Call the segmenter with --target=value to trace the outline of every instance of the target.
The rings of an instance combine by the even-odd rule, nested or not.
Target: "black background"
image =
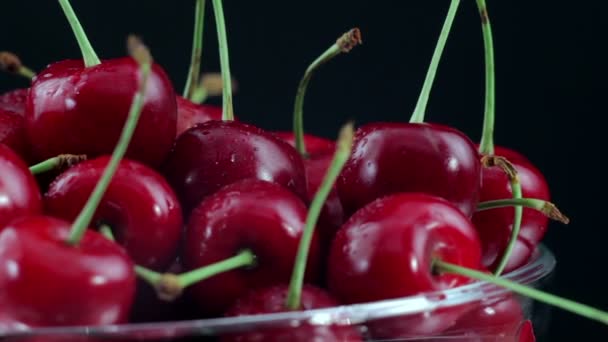
[[[545,241],[557,256],[558,266],[552,292],[608,310],[604,279],[607,239],[603,195],[606,191],[603,117],[608,113],[599,100],[602,79],[597,46],[603,42],[599,2],[585,2],[584,7],[565,1],[489,1],[496,48],[497,96],[496,143],[523,152],[543,171],[551,187],[553,200],[573,220],[569,226],[552,224]],[[333,138],[340,124],[353,117],[359,124],[376,120],[407,121],[414,107],[449,1],[352,1],[226,1],[225,8],[233,76],[239,80],[239,91],[235,98],[235,114],[241,119],[269,129],[290,129],[294,90],[306,66],[343,32],[356,25],[362,29],[364,45],[326,65],[314,78],[307,94],[305,124],[309,132]],[[104,59],[123,55],[126,34],[139,33],[151,48],[155,59],[165,67],[181,93],[188,68],[194,1],[74,0],[73,4],[98,54]],[[479,18],[473,0],[463,0],[441,63],[427,113],[427,120],[456,126],[478,142],[480,136],[483,108],[483,54]],[[28,65],[38,71],[51,61],[79,57],[78,47],[56,1],[4,1],[0,11],[0,50],[16,51]],[[554,309],[549,341],[560,341],[583,337],[599,340],[608,333],[606,326]],[[211,7],[208,3],[203,59],[205,71],[220,71]],[[14,76],[0,74],[0,92],[28,85]]]

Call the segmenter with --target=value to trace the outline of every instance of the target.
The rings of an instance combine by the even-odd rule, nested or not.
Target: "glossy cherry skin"
[[[25,121],[24,116],[11,111],[0,109],[0,144],[5,144],[25,160],[28,160],[28,145],[25,130]]]
[[[34,157],[39,161],[64,153],[85,154],[92,158],[105,154],[111,154],[120,135],[135,93],[139,86],[139,66],[132,58],[120,58],[105,61],[96,66],[84,68],[82,60],[67,60],[52,64],[39,74],[33,82],[27,101],[26,114],[26,127]],[[142,113],[127,153],[127,157],[157,167],[167,155],[175,137],[177,117],[175,94],[169,79],[160,66],[154,64],[148,80]]]
[[[290,322],[283,322],[283,324],[275,323],[272,328],[258,329],[254,331],[238,334],[228,334],[222,337],[221,342],[288,341],[301,342],[316,341],[336,341],[349,342],[362,341],[361,335],[355,327],[349,326],[327,325],[313,325],[303,322],[297,327],[290,326]],[[277,313],[290,311],[285,306],[288,290],[288,285],[278,285],[270,287],[251,291],[245,297],[241,298],[227,311],[226,316],[231,317]],[[300,310],[310,310],[335,307],[340,303],[324,290],[310,285],[305,285],[302,290]]]
[[[445,198],[461,210],[469,218],[476,208],[481,184],[481,166],[478,153],[470,139],[458,130],[445,126],[433,124],[389,123],[372,123],[359,128],[356,133],[351,157],[345,166],[337,183],[338,193],[347,214],[351,214],[358,209],[378,198],[391,194],[403,192],[421,192]]]
[[[392,194],[372,202],[355,213],[338,232],[332,244],[329,257],[328,284],[331,293],[344,303],[360,303],[409,296],[452,288],[470,282],[467,278],[449,274],[434,274],[432,268],[433,258],[439,258],[444,261],[475,269],[480,267],[481,249],[479,239],[473,226],[460,210],[444,199],[422,193]],[[380,320],[369,326],[375,338],[400,338],[439,333],[452,325],[465,309],[461,306],[442,310],[438,310],[427,316],[422,314]]]
[[[331,140],[321,137],[309,134],[304,134],[304,144],[309,155],[312,156],[320,155],[331,154],[335,151],[335,142]],[[277,132],[273,132],[274,134],[291,145],[295,147],[295,137],[292,131],[278,131]]]
[[[138,162],[123,159],[120,164],[95,214],[93,223],[106,224],[112,228],[116,239],[126,250],[136,264],[163,272],[174,261],[181,238],[182,228],[182,218],[181,207],[174,192],[161,175],[152,169]],[[46,214],[72,221],[77,217],[104,171],[110,159],[107,155],[86,161],[69,168],[52,182],[44,197]]]
[[[0,144],[0,229],[14,219],[19,217],[40,214],[42,209],[42,204],[40,192],[36,181],[24,161],[7,146]]]
[[[205,104],[196,104],[180,96],[177,96],[177,124],[176,137],[188,129],[198,124],[213,120],[222,120],[222,109],[221,107]]]
[[[245,180],[227,186],[204,200],[193,212],[186,228],[183,264],[188,271],[232,257],[244,249],[250,249],[256,257],[256,265],[249,269],[239,269],[223,273],[198,283],[190,288],[190,293],[197,301],[201,310],[211,315],[222,314],[238,298],[242,296],[249,290],[289,282],[294,262],[306,217],[307,209],[303,202],[288,190],[277,184],[258,180]],[[310,249],[306,275],[308,281],[316,280],[318,276],[319,256],[319,244],[314,234]]]
[[[453,326],[443,334],[455,336],[449,341],[460,342],[476,341],[483,342],[492,342],[502,340],[512,340],[519,335],[520,328],[524,322],[524,315],[521,306],[516,297],[509,295],[505,297],[482,302],[477,307],[461,316]]]
[[[0,304],[6,316],[4,321],[0,322],[0,329],[13,329],[19,326],[34,327],[68,326],[77,325],[106,325],[126,322],[135,294],[135,282],[134,265],[122,248],[95,231],[88,230],[77,247],[69,246],[65,242],[69,234],[71,223],[63,220],[42,216],[31,216],[13,222],[0,230]]]
[[[485,268],[494,269],[497,265],[510,239],[514,216],[514,207],[493,209],[477,212],[473,215],[473,222],[478,231],[482,243],[483,255],[482,260]],[[533,209],[524,208],[523,213],[520,232],[515,248],[505,270],[509,271],[518,268],[527,262],[538,244],[544,236],[550,220],[543,214]],[[495,155],[507,158],[517,170],[522,190],[523,197],[542,199],[546,201],[550,200],[549,188],[545,178],[539,170],[523,156],[516,152],[505,148],[495,147]],[[503,170],[497,167],[482,169],[482,186],[480,194],[480,201],[484,201],[513,198],[510,183]]]
[[[6,110],[14,112],[23,116],[25,113],[26,102],[28,94],[29,89],[17,89],[1,94],[0,95],[0,109]]]
[[[222,187],[243,179],[254,178],[273,182],[285,186],[303,199],[307,199],[305,171],[302,159],[294,148],[272,135],[254,126],[232,121],[210,121],[191,128],[180,135],[177,139],[174,147],[164,165],[164,174],[177,193],[185,212],[188,213],[204,199]]]

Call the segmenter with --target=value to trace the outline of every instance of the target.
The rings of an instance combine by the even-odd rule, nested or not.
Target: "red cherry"
[[[165,270],[175,259],[182,232],[182,218],[181,207],[173,191],[161,175],[143,164],[123,159],[120,164],[95,214],[93,222],[110,225],[118,241],[138,265],[157,270]],[[104,171],[110,159],[107,155],[80,163],[68,169],[53,181],[44,197],[47,213],[71,221],[77,217]]]
[[[34,177],[29,170],[27,166],[11,149],[0,143],[0,229],[12,220],[19,217],[39,214],[42,208],[40,191]]]
[[[455,335],[450,340],[456,342],[478,341],[481,342],[491,342],[503,339],[506,340],[514,338],[518,336],[520,327],[524,319],[523,311],[516,297],[509,295],[506,297],[483,302],[479,306],[463,315],[457,320],[456,324],[444,333],[446,335]]]
[[[295,149],[271,134],[251,125],[232,121],[210,121],[191,128],[178,137],[164,167],[165,175],[179,196],[186,214],[205,198],[224,186],[243,179],[252,178],[270,181],[285,186],[305,200],[306,196],[305,172],[302,160]]]
[[[52,64],[38,75],[31,88],[26,107],[26,127],[34,157],[43,160],[64,153],[87,154],[90,158],[111,153],[124,125],[133,97],[139,86],[139,68],[137,62],[130,58],[121,58],[105,61],[98,65],[86,68],[81,60],[68,60]],[[160,66],[154,64],[147,84],[145,102],[138,125],[127,153],[127,157],[155,166],[160,164],[170,150],[175,134],[177,116],[175,94],[170,81]]]
[[[425,194],[410,193],[392,195],[374,201],[355,213],[338,232],[332,244],[329,257],[328,278],[329,289],[338,299],[346,303],[368,302],[407,296],[452,288],[469,282],[468,278],[447,274],[433,274],[432,267],[433,259],[438,258],[472,268],[479,268],[481,253],[480,243],[474,228],[468,219],[454,206],[443,199]],[[437,311],[432,314],[383,319],[373,323],[370,328],[376,338],[395,338],[438,333],[448,328],[463,311],[462,306]]]
[[[421,192],[443,197],[455,205],[469,218],[476,208],[479,194],[481,166],[475,146],[464,134],[450,127],[432,124],[388,123],[374,123],[360,127],[357,131],[352,156],[343,171],[337,183],[338,193],[347,214],[351,213],[378,198],[391,194],[402,192]]]
[[[514,219],[514,208],[498,208],[478,212],[474,214],[472,219],[481,239],[483,253],[482,264],[489,269],[495,269],[509,242]],[[549,218],[542,213],[533,209],[524,208],[519,236],[513,252],[505,269],[506,273],[521,266],[527,262],[538,244],[544,236],[549,223]],[[536,198],[546,201],[550,200],[549,187],[542,173],[523,156],[515,151],[496,146],[494,155],[504,157],[511,162],[517,171],[521,186],[523,197]],[[498,167],[491,167],[482,169],[482,185],[480,195],[480,201],[486,201],[511,198],[512,194],[509,180],[505,172]]]
[[[222,342],[235,341],[241,342],[252,341],[339,341],[347,342],[362,341],[361,335],[355,327],[349,326],[327,325],[314,325],[303,323],[296,327],[291,326],[289,322],[285,322],[281,327],[274,323],[272,327],[256,329],[256,331],[238,334],[228,334],[222,337]],[[227,311],[226,316],[232,317],[237,316],[254,315],[284,312],[288,311],[285,306],[288,291],[288,287],[283,284],[271,287],[253,291],[239,300]],[[309,310],[335,307],[340,304],[324,290],[306,284],[302,289],[301,302],[301,310]]]
[[[86,232],[77,249],[65,243],[70,231],[70,222],[48,217],[38,216],[20,219],[10,224],[0,231],[0,305],[6,316],[7,320],[0,322],[0,330],[27,327],[65,326],[78,325],[106,325],[126,322],[135,292],[135,281],[134,266],[123,249],[100,234],[90,230]]]
[[[298,197],[280,185],[258,180],[245,180],[225,187],[204,200],[192,213],[186,229],[183,265],[190,270],[232,257],[244,249],[249,249],[256,257],[256,266],[250,269],[229,271],[200,282],[190,288],[190,292],[198,302],[202,310],[211,314],[218,314],[223,312],[248,290],[288,282],[290,278],[301,235],[303,230],[307,212],[306,207]],[[308,261],[307,280],[317,279],[319,254],[318,240],[313,238]]]
[[[25,120],[23,116],[14,112],[2,109],[0,109],[0,144],[5,144],[25,160],[29,159],[28,156],[28,144],[25,132]]]
[[[28,94],[29,89],[16,89],[5,93],[0,94],[0,109],[6,110],[14,112],[18,114],[24,115],[25,113],[26,101]]]
[[[177,96],[177,124],[176,137],[188,129],[198,124],[213,120],[222,120],[222,109],[221,107],[205,104],[196,104],[180,96]]]
[[[306,148],[307,153],[311,156],[330,154],[331,155],[335,150],[335,142],[331,140],[313,135],[309,134],[304,134],[304,144]],[[272,132],[277,136],[291,145],[295,147],[295,134],[291,131],[280,131],[278,132]]]

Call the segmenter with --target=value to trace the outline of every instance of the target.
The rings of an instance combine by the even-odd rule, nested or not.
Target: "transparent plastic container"
[[[321,335],[329,329],[352,329],[356,334],[341,341],[405,341],[488,342],[501,341],[530,342],[529,331],[532,326],[538,342],[541,341],[549,321],[549,307],[515,295],[504,289],[484,282],[478,282],[444,291],[382,301],[301,312],[294,312],[249,316],[155,323],[148,323],[95,327],[64,327],[37,329],[26,331],[0,332],[0,342],[47,342],[64,341],[68,342],[139,341],[233,341],[234,337],[246,335],[253,341],[266,341],[278,331],[296,334],[303,329],[314,329]],[[504,276],[510,280],[540,288],[546,285],[554,271],[555,258],[547,248],[541,245],[529,263]],[[508,319],[489,324],[477,318],[475,313],[490,316],[503,308],[508,311],[519,304],[524,315],[505,315]],[[283,336],[282,341],[295,341],[295,336]],[[313,341],[327,341],[322,336]],[[465,316],[469,318],[462,323]]]

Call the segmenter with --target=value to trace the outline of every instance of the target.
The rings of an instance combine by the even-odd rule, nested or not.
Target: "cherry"
[[[35,179],[27,167],[23,160],[8,147],[0,143],[0,229],[14,219],[19,217],[39,214],[42,208],[41,197],[39,189]]]
[[[252,288],[258,288],[283,283],[288,281],[304,225],[306,207],[300,199],[288,190],[279,185],[260,180],[250,179],[228,185],[202,201],[191,214],[186,230],[183,262],[187,271],[231,257],[244,249],[249,249],[256,257],[256,265],[248,269],[230,271],[193,285],[189,290],[203,311],[210,314],[222,313],[239,297]],[[308,262],[307,278],[313,280],[317,278],[318,252],[318,242],[315,237]]]
[[[90,230],[85,233],[77,248],[67,245],[65,241],[70,233],[70,223],[63,220],[40,216],[31,216],[13,222],[0,231],[0,306],[6,313],[5,320],[0,322],[1,329],[12,329],[20,327],[86,325],[106,325],[126,322],[135,292],[135,276],[132,262],[122,248],[95,232]],[[39,287],[44,284],[44,291]]]
[[[328,264],[328,285],[331,292],[341,301],[347,303],[358,303],[395,298],[451,288],[468,283],[466,277],[432,273],[433,258],[439,258],[477,269],[480,264],[481,250],[479,239],[473,226],[460,210],[444,199],[421,193],[408,193],[387,196],[370,203],[355,213],[338,232],[332,244]],[[429,315],[421,315],[383,319],[373,322],[370,328],[376,338],[395,338],[438,333],[451,326],[466,308],[455,307],[442,310],[438,310]]]
[[[182,218],[181,207],[173,191],[161,175],[141,163],[123,159],[120,164],[97,210],[93,219],[98,225],[105,224],[112,228],[117,239],[137,264],[157,270],[164,270],[174,261],[182,230]],[[109,161],[109,156],[103,156],[95,159],[86,161],[68,169],[52,182],[44,198],[46,210],[48,214],[68,220],[75,219],[104,171]]]
[[[177,100],[177,124],[176,137],[188,129],[200,123],[215,120],[221,120],[222,116],[222,109],[216,106],[204,104],[196,104],[178,95]]]
[[[243,179],[252,178],[270,181],[283,185],[304,199],[308,198],[306,194],[305,172],[302,159],[291,146],[259,128],[242,123],[231,121],[210,121],[191,128],[178,137],[173,150],[164,165],[164,174],[179,196],[185,213],[189,213],[201,200],[217,191],[224,186]]]
[[[8,146],[22,158],[27,161],[29,149],[25,131],[25,121],[23,116],[14,112],[2,109],[0,109],[0,144],[4,144]]]
[[[293,327],[288,321],[282,323],[273,323],[272,327],[258,328],[254,331],[235,334],[227,334],[221,337],[222,342],[235,341],[243,342],[250,341],[341,341],[346,342],[363,341],[356,327],[348,326],[311,324],[304,322],[300,323],[297,327]],[[233,317],[284,312],[286,311],[285,304],[288,292],[288,287],[279,285],[251,292],[246,296],[240,299],[226,312],[226,316]],[[308,310],[335,307],[340,304],[325,291],[316,287],[307,285],[302,289],[300,310]]]
[[[309,134],[304,134],[303,139],[303,146],[305,146],[306,152],[310,157],[314,157],[318,155],[331,155],[335,148],[335,143],[328,139],[321,137]],[[296,147],[296,137],[293,132],[279,131],[277,132],[273,132],[274,134],[294,147]]]
[[[38,160],[46,159],[62,153],[85,154],[92,158],[104,154],[109,154],[117,141],[129,110],[133,94],[137,89],[139,81],[139,72],[138,63],[130,57],[113,59],[100,62],[92,49],[67,0],[59,1],[73,28],[83,52],[84,60],[66,60],[51,64],[36,77],[32,84],[27,102],[26,113],[26,128],[34,157]],[[167,75],[159,65],[154,64],[149,79],[140,121],[127,154],[129,158],[155,166],[160,164],[170,149],[175,136],[176,124],[176,103],[174,90]]]
[[[25,115],[25,111],[26,101],[29,89],[16,89],[0,95],[0,109],[14,112],[21,115]]]

